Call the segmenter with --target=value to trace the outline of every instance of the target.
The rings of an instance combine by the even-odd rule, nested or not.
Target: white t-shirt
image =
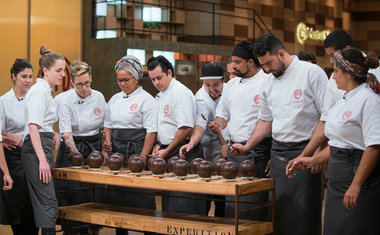
[[[26,121],[25,132],[24,137],[29,133],[29,124],[33,123],[38,125],[39,132],[53,132],[53,125],[58,119],[56,111],[55,103],[52,97],[52,90],[48,83],[44,80],[37,77],[36,84],[32,86],[25,97],[26,106],[25,111]]]
[[[143,128],[146,129],[147,133],[153,132],[157,132],[157,117],[158,107],[157,103],[153,97],[139,86],[135,91],[128,95],[121,91],[113,96],[109,101],[107,107],[106,115],[104,123],[104,127],[112,129],[122,129],[126,128],[135,129],[139,129]]]
[[[157,93],[156,99],[159,105],[158,116],[158,126],[157,139],[161,144],[165,145],[169,145],[174,138],[178,129],[185,126],[193,128],[194,127],[196,111],[195,100],[193,93],[186,87],[181,83],[174,78],[173,77],[166,91]]]
[[[259,97],[262,86],[265,83],[269,81],[269,76],[261,70],[251,78],[234,78],[227,83],[227,88],[222,97],[216,110],[216,116],[222,118],[227,121],[232,142],[243,142],[247,141],[253,132],[257,121],[261,102]]]
[[[260,105],[259,119],[266,121],[272,121],[272,136],[276,141],[285,142],[299,142],[307,140],[311,138],[313,131],[319,120],[323,109],[323,103],[328,79],[324,71],[318,66],[309,62],[301,61],[295,56],[292,62],[281,77],[276,78],[272,75],[264,84],[262,92],[260,96]]]
[[[106,110],[106,103],[103,95],[98,91],[91,89],[91,94],[84,99],[78,96],[74,89],[71,89],[58,96],[58,102],[56,101],[58,113],[59,121],[59,125],[60,133],[71,133],[75,136],[91,136],[96,134],[99,132],[99,128],[102,128]]]
[[[360,86],[345,94],[344,98],[341,99],[329,110],[325,126],[325,134],[329,141],[329,145],[340,148],[357,149],[363,150],[368,146],[380,144],[380,96],[373,92],[373,91],[368,84],[361,84]]]
[[[25,113],[25,99],[18,99],[15,95],[13,88],[5,94],[0,98],[0,105],[2,120],[2,129],[7,132],[13,133],[23,136],[24,132],[26,120]]]
[[[321,117],[321,121],[326,121],[328,111],[340,100],[341,100],[344,95],[346,91],[337,88],[337,85],[335,79],[333,78],[333,74],[332,74],[327,84],[326,89],[324,109],[323,115],[322,113]],[[373,73],[376,77],[378,81],[380,78],[380,66],[374,69],[369,69],[368,73]]]
[[[226,84],[223,84],[222,96],[218,97],[217,99],[213,100],[210,96],[205,90],[204,85],[199,89],[195,95],[195,103],[197,108],[196,121],[195,125],[197,125],[206,130],[200,141],[204,149],[210,148],[215,149],[211,147],[217,146],[220,147],[220,142],[218,136],[212,132],[209,128],[209,123],[215,120],[216,116],[216,108],[221,98],[226,90]],[[222,132],[224,139],[228,139],[228,126]],[[207,120],[202,117],[202,113],[204,116]],[[205,151],[204,150],[204,154],[207,155]],[[211,153],[207,154],[211,156]]]

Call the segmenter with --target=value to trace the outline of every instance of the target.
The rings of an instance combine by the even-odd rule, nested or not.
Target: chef
[[[157,119],[158,105],[154,98],[141,87],[138,82],[143,76],[142,66],[140,62],[136,57],[128,55],[123,57],[116,62],[115,69],[118,85],[121,91],[113,96],[108,103],[104,127],[105,136],[104,149],[106,152],[121,153],[125,156],[125,167],[128,167],[128,158],[133,154],[141,155],[145,160],[147,155],[151,153],[156,138],[157,128]],[[128,189],[129,192],[117,191],[108,191],[107,199],[109,204],[128,206],[149,209],[155,209],[155,201],[154,196],[138,194],[139,192],[146,193],[155,193],[151,190],[137,189]],[[121,187],[111,186],[108,189],[121,190],[127,190]],[[127,234],[127,230],[117,229],[117,234]]]
[[[257,121],[260,104],[259,96],[261,89],[263,83],[267,82],[269,76],[263,72],[256,57],[253,52],[253,44],[247,41],[242,41],[235,45],[232,54],[232,64],[237,77],[231,80],[227,84],[228,88],[221,98],[216,111],[216,120],[210,123],[210,128],[214,130],[225,128],[228,123],[231,140],[233,144],[244,144],[248,139],[254,130]],[[227,160],[235,162],[238,165],[245,160],[250,160],[256,164],[256,177],[266,177],[265,170],[270,156],[271,139],[269,133],[266,138],[257,146],[242,156],[234,156],[230,153]],[[258,220],[267,220],[267,209],[260,209],[240,214],[239,218],[253,219]],[[242,201],[252,201],[267,202],[268,193],[261,193],[259,194],[242,197]],[[234,203],[226,203],[226,217],[234,217],[235,211]],[[252,208],[252,205],[242,203],[238,208]],[[230,146],[233,151],[234,145]],[[232,196],[230,199],[233,200]]]
[[[214,134],[208,126],[211,121],[216,119],[216,108],[220,100],[225,87],[224,78],[224,69],[219,63],[215,62],[204,64],[201,70],[201,76],[200,78],[203,82],[203,86],[198,91],[195,96],[195,103],[197,108],[196,123],[192,134],[189,143],[182,146],[179,153],[182,158],[196,146],[200,141],[203,151],[205,160],[212,162],[218,159],[227,157],[228,153],[228,148],[225,139],[228,138],[228,128],[223,129],[222,133]],[[224,217],[224,203],[219,201],[215,201],[215,216]],[[224,200],[224,196],[218,196],[214,195],[213,197]]]
[[[104,97],[100,92],[91,88],[92,78],[91,68],[87,63],[80,61],[76,61],[70,64],[71,83],[73,88],[67,91],[55,98],[55,102],[57,106],[59,121],[59,127],[60,133],[63,139],[56,162],[55,167],[66,167],[70,166],[68,157],[70,153],[80,152],[84,158],[84,164],[86,164],[88,156],[92,151],[102,151],[102,141],[100,132],[103,127],[104,117],[105,119],[106,103]],[[55,182],[56,190],[65,190],[70,189],[69,191],[57,194],[59,206],[65,206],[78,204],[92,201],[92,189],[73,191],[71,189],[80,188],[90,188],[91,184],[70,181],[56,180]],[[67,231],[80,224],[71,221],[62,220],[62,228]],[[104,198],[104,190],[96,190],[96,194],[95,198],[97,202],[103,202]],[[81,233],[88,233],[86,228],[79,231]]]
[[[272,141],[270,177],[275,179],[275,197],[276,201],[274,230],[275,234],[321,234],[321,217],[322,179],[321,174],[311,174],[310,170],[298,174],[290,181],[285,173],[286,162],[298,156],[307,144],[320,118],[322,111],[323,102],[327,79],[325,72],[317,65],[300,60],[296,57],[292,57],[286,52],[284,44],[275,36],[270,33],[265,33],[258,38],[255,47],[255,52],[263,69],[271,75],[264,84],[260,96],[260,105],[259,120],[256,124],[255,130],[245,145],[236,146],[235,150],[243,153],[255,146],[272,131],[273,143]]]
[[[152,155],[159,156],[167,160],[171,157],[179,154],[180,147],[185,144],[193,129],[195,121],[196,109],[194,96],[190,90],[177,80],[173,78],[174,74],[174,70],[172,65],[164,56],[157,56],[149,59],[147,63],[148,71],[149,76],[154,86],[160,91],[156,97],[159,105],[158,118],[157,144],[154,147]],[[177,212],[183,212],[195,214],[206,214],[205,202],[201,202],[198,200],[171,198],[163,197],[163,209],[168,211]],[[202,150],[198,144],[192,151],[187,154],[185,159],[190,163],[192,159],[199,157],[203,157]],[[189,194],[177,193],[167,193],[171,195],[182,195],[189,196]]]

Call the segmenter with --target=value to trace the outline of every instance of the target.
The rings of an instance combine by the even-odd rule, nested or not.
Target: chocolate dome
[[[240,176],[245,177],[253,177],[255,176],[256,168],[256,164],[249,160],[245,160],[239,164],[239,170]]]
[[[204,160],[205,159],[200,158],[196,158],[192,160],[190,164],[190,169],[193,174],[196,174],[197,166],[200,162]]]
[[[116,155],[120,157],[123,161],[123,166],[125,162],[125,157],[122,153],[116,152],[112,154],[115,155]]]
[[[204,160],[205,161],[201,161],[197,166],[197,170],[196,170],[198,175],[202,178],[210,178],[213,172],[214,168],[213,164],[211,162]]]
[[[165,160],[160,157],[156,157],[152,159],[150,163],[150,170],[151,170],[153,174],[158,174],[156,175],[164,174],[167,168],[167,164]]]
[[[70,153],[68,157],[70,164],[73,167],[81,167],[84,161],[83,155],[79,152],[73,152],[75,153]]]
[[[235,179],[238,174],[238,169],[237,165],[233,162],[226,162],[222,165],[221,170],[221,172],[222,176],[226,179]]]
[[[93,151],[87,158],[87,165],[91,168],[100,168],[104,161],[104,158],[101,152],[97,151]]]
[[[150,170],[150,165],[153,159],[156,158],[162,158],[160,157],[156,155],[157,156],[150,156],[147,162],[148,167]]]
[[[107,164],[108,168],[112,171],[118,171],[123,167],[124,163],[123,156],[119,156],[121,155],[117,153],[115,153],[110,156],[109,156],[107,160]]]
[[[168,162],[168,170],[169,172],[173,172],[172,168],[174,163],[176,163],[174,162],[180,159],[180,157],[176,156],[172,157],[171,157]]]
[[[222,159],[217,159],[214,163],[214,174],[217,175],[221,175],[221,167],[226,161],[227,160],[220,158]]]
[[[186,160],[182,159],[178,159],[178,160],[174,162],[172,169],[175,175],[178,176],[186,176],[189,172],[189,168],[190,168],[189,164]]]
[[[131,155],[128,160],[128,169],[133,173],[139,173],[143,171],[145,167],[145,162],[142,156],[138,155]]]

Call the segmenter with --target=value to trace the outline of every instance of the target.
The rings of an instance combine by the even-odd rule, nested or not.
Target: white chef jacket
[[[24,130],[26,121],[25,114],[25,99],[18,99],[15,94],[13,88],[5,94],[0,98],[0,105],[2,120],[1,124],[3,130],[7,132],[14,133],[22,136],[24,134]]]
[[[259,119],[266,121],[272,121],[272,136],[276,141],[283,142],[299,142],[307,140],[311,138],[313,131],[319,120],[323,109],[323,105],[328,78],[323,70],[318,66],[309,62],[301,61],[295,56],[292,62],[281,77],[276,78],[272,75],[264,84],[260,97],[260,105]]]
[[[139,86],[135,91],[128,95],[121,91],[113,96],[108,103],[107,108],[106,115],[104,123],[104,127],[112,129],[121,129],[125,128],[138,129],[142,128],[146,129],[147,133],[153,132],[157,132],[157,117],[158,107],[157,103],[153,97]]]
[[[58,99],[58,103],[56,100],[59,120],[59,129],[61,134],[66,133],[71,133],[75,136],[91,136],[99,133],[99,128],[103,128],[103,122],[105,117],[106,109],[106,103],[103,95],[98,91],[91,89],[90,95],[85,98],[84,99],[77,95],[75,89],[72,89],[65,92],[61,95],[56,97],[54,100]]]
[[[380,144],[380,96],[373,92],[373,91],[368,84],[364,83],[344,95],[344,100],[343,98],[329,110],[325,126],[325,134],[329,141],[329,145],[341,148],[356,149],[365,150],[366,147]]]
[[[341,99],[342,99],[346,91],[337,88],[337,85],[335,79],[333,78],[333,74],[332,74],[327,84],[324,105],[324,111],[322,115],[321,116],[321,121],[326,121],[328,111]],[[380,66],[374,69],[369,69],[368,73],[373,73],[376,77],[378,81],[380,78]]]
[[[208,151],[207,152],[208,147],[216,147],[220,147],[220,142],[218,136],[212,132],[209,128],[209,123],[215,120],[216,116],[216,108],[221,98],[221,96],[214,100],[210,96],[206,91],[204,85],[196,92],[195,97],[195,102],[197,110],[196,121],[195,125],[197,125],[205,129],[205,132],[200,142],[201,142],[205,156],[208,155],[214,155]],[[225,127],[222,132],[224,139],[228,139],[228,129],[229,128]],[[223,88],[222,95],[224,94],[225,90],[226,84],[223,84]],[[202,113],[206,119],[206,120],[202,117]],[[218,148],[219,153],[221,148]],[[216,149],[212,148],[210,149]]]
[[[221,98],[216,110],[216,116],[225,119],[228,123],[231,140],[235,142],[244,142],[248,140],[253,132],[257,121],[261,102],[259,97],[262,86],[265,83],[269,81],[269,75],[265,73],[260,68],[260,71],[250,78],[237,78],[230,80],[227,84],[228,87]]]
[[[193,93],[186,87],[181,83],[174,78],[173,78],[168,87],[165,91],[162,91],[157,94],[156,99],[159,105],[158,118],[158,125],[157,138],[158,142],[164,145],[169,145],[174,138],[178,129],[183,126],[190,127],[194,127],[196,111],[195,100]]]
[[[44,80],[40,78],[36,78],[36,84],[31,87],[25,97],[26,106],[25,110],[26,122],[24,138],[29,132],[29,124],[33,123],[38,125],[39,132],[53,132],[53,125],[58,119],[56,111],[55,103],[52,97],[52,90],[48,83]]]
[[[2,133],[2,128],[0,124],[0,142],[2,142],[2,136],[1,131]],[[0,121],[2,121],[1,112],[0,113]]]

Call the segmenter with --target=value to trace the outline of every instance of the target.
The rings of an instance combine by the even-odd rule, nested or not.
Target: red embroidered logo
[[[94,110],[94,114],[97,116],[100,116],[101,114],[101,109],[98,107],[97,106]]]
[[[294,91],[294,98],[298,100],[299,99],[302,97],[302,90],[298,89]]]
[[[130,111],[132,111],[132,112],[136,110],[138,106],[137,104],[132,104],[130,107]]]
[[[256,95],[254,98],[254,102],[257,104],[259,104],[260,99],[259,96],[260,95]]]
[[[164,108],[164,113],[167,114],[169,113],[169,105],[165,105]]]
[[[342,119],[344,121],[346,120],[351,116],[352,112],[351,111],[347,111],[343,114]]]

